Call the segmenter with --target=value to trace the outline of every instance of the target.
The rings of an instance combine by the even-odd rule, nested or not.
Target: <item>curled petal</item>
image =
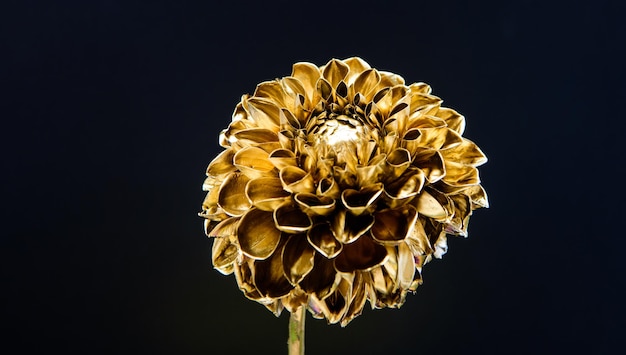
[[[281,297],[287,295],[293,288],[293,286],[285,276],[283,268],[281,253],[279,252],[275,252],[268,258],[264,260],[254,260],[254,283],[259,292],[266,297],[275,298]]]
[[[396,208],[408,202],[421,191],[425,183],[425,176],[422,170],[412,167],[406,171],[404,175],[392,182],[386,185],[384,189],[387,205],[391,208]]]
[[[315,225],[308,231],[307,238],[310,244],[320,253],[326,258],[331,259],[337,256],[342,251],[342,244],[334,236],[333,232],[332,232],[328,223],[320,223]]]
[[[422,170],[428,182],[432,184],[440,180],[445,176],[446,172],[443,158],[440,152],[435,150],[422,150],[416,154],[413,164],[416,167]]]
[[[262,301],[263,297],[259,292],[256,287],[254,283],[253,270],[253,266],[254,262],[250,259],[245,259],[240,263],[234,263],[234,268],[236,281],[239,287],[247,298],[258,301]]]
[[[308,193],[299,193],[294,196],[294,199],[300,206],[303,212],[311,215],[315,215],[326,216],[333,212],[335,208],[335,200],[329,197],[325,196],[318,196],[314,194]]]
[[[370,214],[363,214],[356,216],[346,212],[345,210],[339,210],[335,215],[335,217],[332,222],[332,227],[331,229],[336,239],[345,245],[353,242],[369,231],[374,222],[374,217]]]
[[[264,211],[273,211],[284,202],[290,193],[284,190],[281,181],[276,178],[257,178],[249,181],[245,189],[245,194],[252,205]]]
[[[239,170],[250,178],[255,178],[267,176],[271,176],[271,172],[274,168],[273,164],[268,160],[269,154],[261,148],[255,147],[246,147],[236,153],[233,159],[234,164]]]
[[[470,197],[472,204],[472,210],[479,208],[488,208],[489,206],[487,195],[483,187],[479,185],[475,185],[468,188],[463,191]]]
[[[463,139],[458,133],[446,127],[440,127],[436,128],[421,128],[420,130],[421,134],[419,138],[419,145],[422,147],[438,150],[443,150],[452,148],[461,144]]]
[[[425,230],[422,220],[418,219],[414,226],[412,231],[405,240],[406,245],[408,246],[414,256],[425,255],[431,254],[433,250],[432,249],[430,242]]]
[[[280,206],[274,211],[273,216],[275,223],[277,229],[287,233],[299,233],[304,232],[310,229],[312,225],[312,222],[309,216],[303,212],[295,205],[288,201]]]
[[[375,69],[369,69],[364,71],[359,75],[355,79],[354,83],[352,87],[354,92],[354,94],[359,93],[364,96],[367,101],[371,100],[372,97],[375,92],[380,81],[380,74]]]
[[[249,114],[249,119],[255,122],[257,127],[264,128],[275,131],[278,131],[280,123],[279,107],[274,104],[271,100],[255,97],[251,97],[244,101],[244,106]]]
[[[386,244],[395,245],[401,243],[411,232],[417,219],[417,212],[414,206],[406,205],[397,209],[388,209],[376,212],[374,216],[375,221],[371,229],[371,235],[376,241],[382,244]]]
[[[300,193],[298,192],[306,193],[314,191],[314,182],[313,178],[311,174],[295,166],[286,166],[280,170],[279,176],[284,189],[292,193]]]
[[[332,88],[336,88],[340,81],[342,81],[348,73],[349,69],[348,65],[339,60],[333,59],[327,64],[325,66],[323,70],[323,75],[325,79],[329,82]]]
[[[223,274],[228,275],[234,271],[233,264],[239,254],[239,249],[236,243],[236,238],[233,236],[229,237],[215,238],[213,242],[212,251],[212,262],[214,267]]]
[[[430,94],[431,92],[431,88],[428,84],[421,82],[417,82],[419,83],[414,83],[410,85],[409,86],[410,89],[412,94],[415,93]]]
[[[476,185],[480,183],[478,171],[475,167],[465,165],[450,161],[446,161],[445,164],[446,175],[443,177],[443,181],[449,185],[456,186],[467,186]]]
[[[277,133],[271,130],[263,128],[250,128],[252,129],[247,129],[236,132],[234,136],[238,143],[244,146],[256,146],[261,143],[272,142],[278,142],[278,138]]]
[[[377,243],[369,236],[366,235],[359,238],[352,243],[344,245],[343,250],[334,260],[337,271],[344,272],[352,272],[358,270],[368,270],[383,263],[387,257],[387,251],[385,247]]]
[[[218,203],[221,208],[228,214],[232,216],[240,216],[248,210],[251,206],[246,196],[245,191],[246,185],[249,181],[248,177],[239,173],[231,173],[225,180],[219,190]]]
[[[285,277],[294,285],[296,285],[314,268],[314,259],[315,253],[308,241],[306,235],[302,234],[303,235],[294,235],[290,237],[282,251],[282,264]]]
[[[229,173],[235,171],[236,169],[233,165],[234,150],[230,149],[227,149],[222,152],[215,158],[212,161],[209,165],[207,169],[207,175],[212,176],[216,176]]]
[[[355,276],[352,285],[352,298],[348,309],[341,321],[341,326],[344,327],[353,319],[359,315],[360,315],[367,299],[366,294],[366,289],[364,279],[361,272],[355,272]]]
[[[371,68],[369,64],[362,59],[357,57],[352,57],[342,61],[347,64],[350,70],[345,79],[344,79],[348,85],[352,85],[357,76],[364,71]]]
[[[385,162],[388,169],[388,179],[393,179],[400,176],[411,164],[411,159],[410,152],[406,149],[401,148],[397,148],[387,155]]]
[[[236,235],[236,231],[237,225],[239,221],[239,218],[231,217],[224,220],[220,222],[214,227],[212,229],[208,234],[209,237],[222,238],[232,237]]]
[[[320,300],[324,299],[332,292],[333,292],[337,285],[339,280],[339,276],[335,270],[333,261],[328,259],[320,254],[315,253],[314,262],[315,267],[308,273],[300,283],[300,287],[306,292],[314,295]]]
[[[338,185],[332,177],[322,178],[318,184],[316,192],[318,195],[331,198],[332,199],[337,199],[340,195],[341,191]]]
[[[344,205],[352,215],[360,215],[367,211],[370,211],[375,208],[374,204],[383,191],[383,186],[381,183],[377,183],[364,187],[359,190],[347,189],[342,192],[341,199]]]
[[[332,324],[339,322],[349,308],[352,291],[352,282],[343,278],[341,278],[335,290],[327,297],[322,301],[324,314],[329,323]]]
[[[237,230],[237,235],[239,244],[243,253],[249,257],[255,259],[260,260],[268,258],[277,248],[281,238],[281,232],[275,226],[271,211],[270,213],[256,208],[252,208],[241,218]]]
[[[454,208],[454,214],[445,228],[446,233],[467,237],[467,227],[469,222],[469,218],[472,212],[471,207],[471,201],[469,196],[463,194],[451,195],[450,198],[453,202]]]
[[[446,150],[442,153],[446,161],[451,161],[457,163],[476,167],[481,165],[487,162],[487,158],[474,142],[464,138],[462,143],[450,149]]]
[[[307,99],[313,106],[317,103],[314,101],[314,94],[316,91],[316,84],[321,75],[318,67],[310,63],[304,62],[300,62],[293,65],[292,76],[293,77],[300,81],[304,90],[307,95]]]
[[[397,246],[397,284],[401,289],[406,290],[410,288],[413,283],[415,275],[416,269],[415,265],[414,256],[409,246],[405,243],[402,243]]]
[[[464,117],[454,110],[449,108],[440,108],[436,114],[440,118],[444,119],[448,127],[449,128],[455,131],[459,134],[463,134],[465,127],[465,121]]]
[[[436,193],[436,191],[431,189],[430,192],[423,190],[418,199],[417,207],[417,211],[421,214],[425,216],[433,218],[437,220],[441,220],[445,219],[449,215],[446,206],[450,203],[444,195],[440,193]]]

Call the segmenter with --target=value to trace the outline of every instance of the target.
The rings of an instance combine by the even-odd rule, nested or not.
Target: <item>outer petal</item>
[[[371,229],[371,235],[376,241],[382,244],[396,245],[402,242],[411,232],[417,220],[417,212],[414,206],[406,205],[397,209],[390,209],[379,211],[374,214],[375,221]]]
[[[326,258],[331,259],[337,256],[341,251],[343,247],[341,243],[335,238],[333,232],[332,232],[328,223],[320,223],[315,225],[308,231],[307,238],[310,244],[320,253]]]
[[[320,254],[315,253],[314,262],[315,266],[300,283],[300,287],[306,292],[310,294],[314,294],[317,298],[321,300],[327,297],[336,288],[338,281],[338,275],[333,265],[333,261],[326,258]]]
[[[334,59],[324,66],[323,71],[323,75],[326,80],[330,83],[332,88],[335,89],[339,83],[339,82],[343,80],[348,73],[349,69],[348,65],[337,59]]]
[[[234,153],[233,149],[229,148],[220,153],[217,157],[212,160],[207,169],[207,175],[212,176],[216,176],[232,172],[237,169],[233,166],[233,159]]]
[[[238,173],[231,173],[226,179],[220,188],[219,192],[218,201],[219,206],[228,214],[232,216],[240,216],[248,210],[251,206],[246,196],[245,191],[246,186],[249,180],[248,176]]]
[[[343,250],[335,260],[335,268],[341,272],[352,272],[358,270],[368,270],[383,263],[387,256],[387,251],[385,247],[377,243],[369,236],[366,235],[359,238],[352,243],[344,245]]]
[[[275,178],[258,178],[249,181],[245,189],[245,194],[252,205],[264,211],[273,211],[281,205],[286,200],[290,193],[284,190],[279,179]]]
[[[239,244],[243,253],[251,258],[259,260],[268,258],[277,248],[281,238],[281,232],[275,227],[271,212],[267,212],[256,208],[252,208],[241,218],[237,230],[237,235]]]
[[[294,235],[290,237],[282,251],[282,264],[285,277],[294,285],[296,285],[313,269],[315,252],[307,240],[307,236],[303,234],[301,235]]]
[[[234,271],[233,264],[239,254],[239,249],[236,243],[236,238],[232,235],[231,237],[215,238],[212,247],[212,262],[215,268],[223,274],[228,275]]]
[[[268,258],[264,260],[256,260],[254,263],[255,272],[254,273],[254,282],[256,287],[262,295],[272,298],[278,298],[286,295],[294,288],[284,274],[281,254],[280,252],[276,252]],[[283,247],[284,244],[280,246]]]
[[[272,176],[273,174],[271,173],[274,168],[273,164],[268,160],[269,154],[261,148],[255,147],[246,147],[235,154],[233,158],[234,165],[243,173],[247,175],[250,179],[254,178]]]

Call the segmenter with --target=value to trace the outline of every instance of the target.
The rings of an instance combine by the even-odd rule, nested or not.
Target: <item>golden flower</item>
[[[307,63],[295,63],[291,76],[259,84],[252,96],[244,95],[235,110],[230,125],[220,134],[220,145],[226,149],[209,164],[203,189],[208,192],[203,206],[206,234],[213,238],[212,260],[215,267],[224,274],[234,273],[239,287],[248,298],[260,302],[278,315],[285,308],[291,312],[304,305],[317,318],[344,325],[360,314],[367,299],[373,308],[400,307],[409,291],[414,292],[421,282],[421,269],[432,257],[439,258],[447,251],[446,234],[466,236],[469,218],[473,210],[488,204],[476,167],[486,162],[486,157],[474,143],[462,136],[465,124],[464,117],[452,109],[441,107],[441,99],[430,94],[431,88],[425,83],[405,84],[404,79],[396,74],[376,70],[357,57],[344,60],[332,60],[320,67]]]

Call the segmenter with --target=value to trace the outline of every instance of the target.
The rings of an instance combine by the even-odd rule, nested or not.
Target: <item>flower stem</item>
[[[306,310],[306,306],[302,306],[290,314],[289,325],[288,352],[289,355],[304,355],[305,326]]]

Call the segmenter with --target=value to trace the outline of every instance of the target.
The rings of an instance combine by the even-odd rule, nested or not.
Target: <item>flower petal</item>
[[[480,183],[479,173],[477,168],[450,161],[446,161],[445,164],[446,175],[444,176],[442,181],[450,185],[455,186],[467,186],[476,185]]]
[[[336,271],[345,272],[352,272],[358,270],[368,270],[383,263],[387,257],[387,251],[385,247],[377,243],[368,235],[364,235],[352,243],[344,245],[343,251],[334,259]]]
[[[313,248],[309,243],[306,235],[302,234],[303,235],[294,235],[290,237],[282,251],[282,264],[285,277],[294,285],[296,285],[313,269],[315,252]]]
[[[344,327],[354,318],[361,314],[367,299],[365,290],[366,290],[364,279],[361,272],[355,272],[354,278],[352,282],[352,298],[348,309],[343,317],[341,321],[341,326]]]
[[[433,194],[434,190],[429,190],[432,192],[430,193],[425,189],[420,195],[418,199],[417,207],[417,211],[422,215],[436,219],[444,219],[448,216],[448,212],[445,207],[444,207],[447,203],[435,197],[440,197],[440,194]]]
[[[383,191],[383,186],[381,183],[377,183],[364,187],[359,190],[347,189],[342,192],[341,199],[344,205],[352,215],[360,215],[367,211],[370,211],[375,208],[374,204]]]
[[[314,294],[319,300],[321,300],[328,296],[336,288],[338,281],[338,275],[336,270],[335,270],[333,261],[328,259],[320,254],[316,253],[314,260],[315,267],[305,277],[300,283],[300,287],[306,292],[310,294]]]
[[[237,245],[235,235],[228,237],[215,238],[213,241],[212,252],[212,262],[214,267],[224,275],[229,275],[234,271],[233,264],[239,254],[239,249]]]
[[[432,184],[442,179],[446,174],[444,162],[443,158],[440,152],[435,150],[428,149],[417,152],[413,162],[413,165],[423,171],[426,178],[429,183]]]
[[[328,81],[333,89],[335,89],[339,83],[339,82],[343,80],[347,74],[350,68],[346,64],[341,61],[336,59],[333,59],[324,66],[323,70],[323,74],[324,78]]]
[[[261,301],[263,297],[259,292],[254,284],[253,275],[253,260],[245,258],[241,263],[234,263],[235,278],[239,288],[243,291],[244,295],[250,299],[254,300]]]
[[[234,136],[239,144],[240,144],[244,147],[251,146],[256,146],[261,143],[272,142],[278,142],[278,138],[277,133],[271,130],[263,128],[250,128],[252,129],[247,129],[236,132]]]
[[[287,233],[299,233],[307,231],[311,228],[312,224],[311,218],[290,201],[284,203],[274,211],[273,216],[275,223],[277,229]]]
[[[313,178],[311,174],[295,166],[286,166],[280,170],[279,176],[282,183],[284,189],[292,193],[296,193],[303,192],[305,193],[314,191],[314,182]]]
[[[292,76],[300,81],[307,95],[308,102],[315,106],[316,102],[314,102],[314,94],[316,91],[316,84],[321,75],[321,74],[317,66],[307,62],[300,62],[293,65]]]
[[[465,127],[465,118],[453,109],[447,108],[440,108],[436,114],[437,117],[444,119],[447,124],[448,128],[449,128],[455,131],[459,134],[463,134]]]
[[[359,93],[365,97],[366,101],[370,101],[375,93],[378,85],[381,79],[380,74],[374,69],[369,69],[364,71],[359,75],[356,78],[352,87],[353,93],[352,95]]]
[[[236,229],[240,218],[232,217],[230,218],[226,218],[216,225],[212,229],[208,234],[209,237],[222,238],[230,237],[236,235]]]
[[[315,225],[308,231],[307,238],[310,244],[320,253],[326,258],[331,259],[337,256],[341,251],[343,247],[341,243],[335,238],[333,232],[332,232],[328,223],[320,223]]]
[[[246,147],[236,153],[233,158],[234,164],[239,170],[251,179],[261,177],[271,176],[274,165],[268,160],[269,154],[261,148],[255,147]]]
[[[290,193],[284,190],[279,179],[275,178],[257,178],[249,181],[245,189],[245,194],[252,205],[264,211],[273,211],[283,203],[290,194]]]
[[[369,231],[374,222],[374,217],[370,214],[364,214],[355,216],[342,209],[342,210],[337,211],[331,225],[331,229],[335,238],[344,244],[352,243],[364,234]]]
[[[207,169],[207,175],[212,176],[216,176],[232,172],[237,169],[233,166],[233,159],[234,153],[233,149],[229,148],[220,153],[217,157],[212,160]]]
[[[452,161],[457,163],[476,167],[481,165],[487,162],[487,158],[485,155],[478,147],[475,143],[467,139],[463,138],[463,141],[458,145],[450,149],[443,151],[442,154],[446,161]]]
[[[417,219],[417,212],[414,206],[406,205],[397,209],[388,209],[376,212],[374,215],[375,222],[371,228],[371,234],[374,239],[381,244],[396,245],[402,242],[411,232]]]
[[[488,198],[486,192],[483,187],[479,185],[475,185],[468,188],[463,191],[470,197],[472,204],[472,210],[479,208],[488,208],[489,206]]]
[[[314,194],[308,193],[299,193],[294,196],[294,199],[298,204],[302,210],[304,212],[310,215],[315,215],[326,216],[333,212],[335,208],[335,200],[329,197],[323,196],[318,196]]]
[[[256,287],[262,295],[272,298],[277,298],[287,295],[293,288],[293,286],[285,276],[283,268],[281,253],[277,251],[268,258],[264,260],[255,260],[254,265],[254,282]],[[281,248],[285,245],[283,244],[278,248]]]
[[[249,114],[248,118],[257,124],[255,125],[260,128],[264,128],[275,131],[278,131],[280,123],[279,108],[270,100],[258,97],[251,97],[244,101],[244,106]]]
[[[228,214],[232,216],[240,216],[248,210],[251,206],[246,196],[245,191],[246,185],[249,181],[248,177],[240,173],[231,173],[225,180],[219,190],[218,201],[219,206]]]
[[[238,242],[243,253],[251,258],[259,260],[268,258],[276,249],[281,239],[281,232],[275,226],[271,211],[270,213],[256,208],[252,208],[241,218],[237,230]]]
[[[430,254],[433,251],[428,237],[424,228],[423,221],[419,218],[416,222],[412,231],[405,240],[406,245],[409,247],[413,255],[417,257],[417,256]]]

